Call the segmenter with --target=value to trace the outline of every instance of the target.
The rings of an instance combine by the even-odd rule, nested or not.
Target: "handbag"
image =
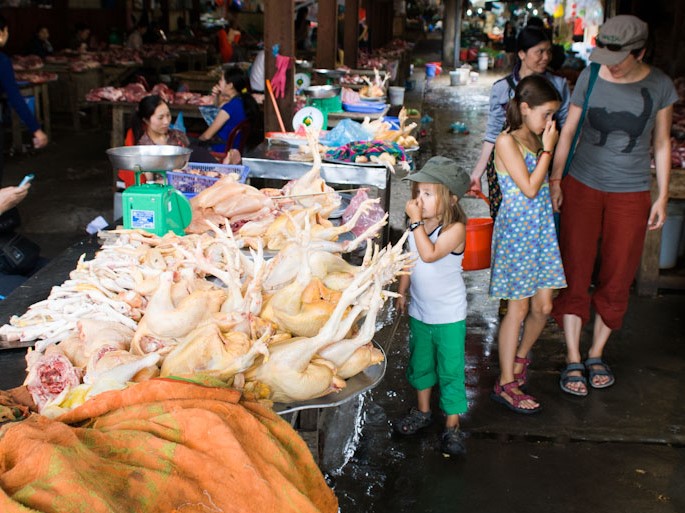
[[[600,68],[600,64],[596,63],[590,63],[590,76],[581,114],[567,158],[562,176],[566,176],[570,169],[571,163],[586,115],[589,104],[589,98],[599,73]]]
[[[0,234],[6,234],[11,233],[20,226],[21,222],[18,209],[15,206],[0,215]]]
[[[588,88],[585,97],[581,114],[564,167],[562,178],[568,174],[576,147],[579,138],[589,105],[589,98],[599,73],[600,68],[600,64],[594,62],[590,64],[590,74],[588,84]],[[560,230],[560,212],[554,212],[553,217],[558,239]]]
[[[18,233],[0,234],[0,272],[9,275],[23,275],[28,274],[34,270],[38,261],[40,254],[40,247],[29,239]]]

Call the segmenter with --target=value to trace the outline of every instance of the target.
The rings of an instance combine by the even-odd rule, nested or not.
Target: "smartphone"
[[[27,174],[22,180],[19,185],[19,187],[22,187],[27,184],[31,182],[35,177],[35,176],[32,172],[31,174]]]

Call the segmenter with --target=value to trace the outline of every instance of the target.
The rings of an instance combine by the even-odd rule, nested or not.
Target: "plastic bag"
[[[371,134],[363,128],[361,124],[350,119],[341,119],[333,129],[328,132],[323,143],[328,146],[337,147],[342,146],[355,141],[365,141],[371,139]]]
[[[385,214],[385,212],[381,206],[377,203],[371,206],[359,219],[351,231],[355,236],[359,236],[368,228],[382,219]],[[351,200],[349,205],[344,211],[342,215],[342,219],[344,223],[348,222],[357,211],[362,202],[369,199],[366,190],[360,189]]]

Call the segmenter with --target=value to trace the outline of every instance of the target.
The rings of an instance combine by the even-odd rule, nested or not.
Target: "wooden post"
[[[265,78],[271,79],[276,71],[276,59],[272,52],[272,48],[276,44],[280,45],[279,55],[295,57],[294,24],[294,0],[264,0],[264,25],[265,31],[264,35],[265,53]],[[294,67],[294,61],[287,73],[284,98],[277,98],[278,107],[287,129],[289,131],[294,109],[294,83],[293,79]],[[265,131],[279,131],[278,119],[270,100],[267,98],[264,104],[265,120]]]
[[[344,38],[343,42],[344,58],[344,64],[350,68],[357,69],[358,51],[358,40],[359,22],[358,18],[359,0],[345,0],[344,29]]]
[[[334,69],[337,58],[337,0],[319,0],[318,15],[317,41],[316,62],[316,67],[326,69]]]
[[[459,56],[460,52],[461,23],[463,0],[446,0],[444,9],[443,30],[443,61],[446,67],[457,67],[461,64]]]

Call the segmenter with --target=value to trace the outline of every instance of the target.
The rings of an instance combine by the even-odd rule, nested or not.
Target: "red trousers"
[[[571,314],[581,317],[584,324],[589,320],[591,304],[610,329],[615,330],[621,327],[623,316],[627,310],[630,288],[640,262],[651,204],[650,192],[615,193],[603,192],[589,187],[567,175],[562,182],[563,200],[559,243],[568,287],[561,290],[554,302],[552,315],[561,327],[564,314]],[[592,294],[590,291],[593,269],[599,251],[599,272]]]

